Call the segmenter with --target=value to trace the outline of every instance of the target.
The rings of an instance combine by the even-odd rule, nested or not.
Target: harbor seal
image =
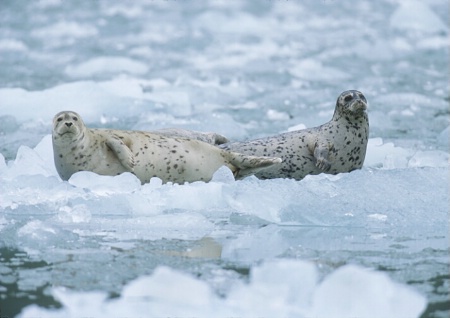
[[[276,136],[241,142],[228,143],[218,146],[223,149],[256,156],[275,156],[283,158],[282,164],[268,168],[255,174],[259,178],[263,179],[276,178],[293,178],[299,180],[310,174],[318,174],[323,173],[334,174],[351,171],[362,167],[365,157],[368,140],[369,126],[367,111],[367,101],[363,94],[355,89],[342,92],[337,100],[334,114],[331,121],[317,127],[285,133]]]
[[[88,129],[79,114],[71,111],[63,111],[54,116],[52,138],[55,164],[57,172],[63,180],[67,180],[75,173],[79,171],[91,171],[103,175],[117,175],[124,172],[134,173],[143,183],[149,182],[152,177],[159,177],[165,182],[180,183],[198,181],[210,181],[215,171],[224,165],[231,169],[236,179],[240,179],[253,174],[267,167],[281,162],[280,158],[259,157],[240,154],[220,149],[213,145],[197,140],[182,138],[174,138],[148,132],[105,129]]]

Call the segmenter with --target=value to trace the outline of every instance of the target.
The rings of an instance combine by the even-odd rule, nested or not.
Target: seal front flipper
[[[331,167],[331,163],[329,161],[329,146],[325,144],[321,143],[316,143],[315,146],[314,150],[314,154],[313,154],[316,160],[316,166],[320,169],[325,172],[329,171]]]
[[[132,172],[134,171],[135,163],[134,156],[131,150],[120,138],[116,136],[114,136],[107,138],[106,143],[106,144],[111,150],[115,155],[122,165],[127,171]]]

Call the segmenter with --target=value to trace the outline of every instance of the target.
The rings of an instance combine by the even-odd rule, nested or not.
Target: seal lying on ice
[[[88,129],[79,114],[71,111],[63,111],[54,116],[52,137],[55,166],[62,180],[67,180],[77,171],[91,171],[103,175],[115,175],[125,172],[133,173],[144,183],[149,182],[152,177],[159,177],[165,182],[171,182],[180,183],[198,181],[210,181],[215,171],[224,165],[231,169],[236,179],[240,179],[253,174],[281,162],[280,158],[260,157],[244,155],[224,150],[210,144],[194,139],[168,137],[161,134],[139,131],[132,131],[105,129]]]
[[[264,179],[275,178],[288,178],[301,179],[310,174],[319,174],[323,172],[331,174],[346,172],[361,168],[365,158],[368,141],[369,125],[367,110],[367,101],[363,94],[355,89],[341,93],[337,100],[334,115],[330,121],[318,127],[290,132],[271,137],[264,138],[242,142],[227,143],[219,146],[223,149],[256,156],[272,156],[281,157],[283,161],[281,165],[276,165],[260,171],[255,174],[258,178]]]

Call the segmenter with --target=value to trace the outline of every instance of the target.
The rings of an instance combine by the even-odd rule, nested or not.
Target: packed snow
[[[31,3],[7,2],[0,7],[0,196],[0,316],[37,317],[137,317],[411,317],[447,317],[450,311],[449,242],[449,177],[448,4],[445,0],[321,1],[265,1],[257,4],[243,1],[140,1],[125,5],[119,1],[66,2],[58,0],[42,0]],[[78,111],[89,127],[146,130],[173,127],[219,133],[232,140],[244,140],[320,125],[331,118],[337,96],[346,89],[359,89],[369,101],[370,138],[364,168],[347,174],[309,176],[299,181],[284,179],[260,180],[252,176],[235,182],[230,170],[222,166],[209,183],[164,184],[156,177],[143,186],[134,175],[100,176],[90,172],[79,172],[62,182],[54,167],[51,134],[51,119],[59,110]]]

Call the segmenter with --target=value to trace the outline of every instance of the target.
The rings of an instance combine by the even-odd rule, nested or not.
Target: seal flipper
[[[329,171],[331,167],[331,163],[329,161],[329,146],[323,143],[316,143],[313,154],[316,160],[316,166],[320,169],[325,172]]]
[[[112,151],[116,156],[122,165],[126,170],[130,172],[134,172],[134,168],[135,164],[134,156],[132,152],[128,146],[118,137],[116,135],[106,139],[106,144]]]
[[[233,171],[233,174],[237,180],[244,178],[248,176],[253,175],[260,171],[282,162],[282,159],[277,157],[268,157],[252,156],[234,152],[224,151],[224,157],[233,166],[229,168]]]

